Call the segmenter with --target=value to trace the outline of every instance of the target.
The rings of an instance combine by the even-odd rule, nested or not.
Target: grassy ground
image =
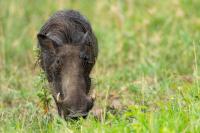
[[[103,0],[99,1],[91,0],[77,1],[71,0],[47,0],[0,0],[0,132],[42,132],[81,132],[85,133],[102,132],[108,133],[119,132],[150,132],[154,133],[159,132],[163,133],[184,132],[200,132],[200,87],[199,83],[200,49],[200,12],[199,8],[200,4],[200,0],[109,0],[111,1]],[[39,71],[38,67],[34,68],[35,56],[33,50],[36,45],[36,35],[42,25],[51,14],[59,9],[66,9],[72,8],[79,10],[88,17],[98,38],[100,51],[97,63],[92,74],[93,82],[97,95],[97,100],[93,112],[100,116],[98,120],[91,114],[86,120],[72,121],[65,121],[59,118],[55,112],[53,100],[49,114],[51,115],[44,114],[37,95],[39,88],[35,87]]]

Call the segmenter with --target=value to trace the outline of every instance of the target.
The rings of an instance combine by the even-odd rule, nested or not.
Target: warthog
[[[77,11],[71,10],[65,10],[63,11],[59,11],[49,18],[47,22],[43,25],[39,32],[37,36],[38,42],[38,47],[40,48],[39,59],[41,68],[43,69],[49,82],[52,94],[58,109],[58,114],[65,119],[82,117],[86,117],[89,112],[93,106],[94,99],[92,97],[88,96],[91,85],[90,73],[95,63],[98,53],[98,47],[97,40],[93,32],[90,24],[87,19],[83,16]]]

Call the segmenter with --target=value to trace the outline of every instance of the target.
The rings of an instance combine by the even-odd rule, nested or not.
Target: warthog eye
[[[80,58],[81,58],[85,61],[89,61],[89,56],[87,55],[83,52],[80,53]]]
[[[62,59],[60,57],[56,57],[52,63],[51,64],[49,68],[52,69],[50,70],[55,72],[56,71],[60,71],[60,70],[62,66]]]
[[[60,65],[61,63],[61,61],[60,60],[56,60],[57,65]]]

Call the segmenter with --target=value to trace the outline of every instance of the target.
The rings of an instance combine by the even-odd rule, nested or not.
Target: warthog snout
[[[67,99],[62,100],[60,96],[60,93],[58,93],[56,99],[56,100],[61,106],[60,112],[62,117],[66,119],[76,119],[80,117],[86,118],[88,114],[88,112],[92,109],[94,100],[94,97],[90,97],[86,96],[84,100],[77,101],[77,102],[76,104],[75,100],[71,100],[66,98]],[[85,101],[83,103],[79,102],[81,101]],[[80,106],[77,106],[78,105]]]

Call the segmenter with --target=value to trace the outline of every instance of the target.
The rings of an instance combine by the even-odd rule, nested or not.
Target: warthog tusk
[[[96,92],[94,90],[91,97],[94,101],[96,98]]]
[[[62,102],[61,98],[60,97],[60,92],[59,92],[56,97],[57,102]]]

